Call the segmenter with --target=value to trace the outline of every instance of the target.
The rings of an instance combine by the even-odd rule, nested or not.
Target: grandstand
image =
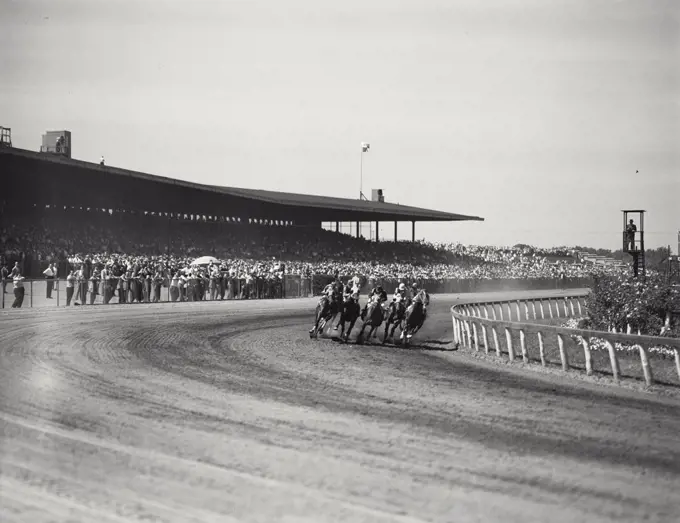
[[[40,152],[11,147],[11,140],[7,146],[0,148],[0,181],[4,187],[0,210],[2,227],[15,226],[27,237],[29,229],[56,228],[61,239],[61,248],[52,257],[64,258],[86,247],[83,237],[88,235],[83,226],[98,227],[102,235],[123,239],[137,235],[141,226],[154,241],[153,254],[170,253],[174,246],[180,249],[185,242],[176,235],[190,236],[202,224],[208,224],[216,244],[222,236],[224,242],[235,246],[234,236],[237,232],[251,241],[272,241],[272,234],[281,239],[293,241],[292,236],[305,236],[311,243],[340,243],[342,252],[347,251],[348,239],[330,238],[322,228],[323,223],[335,223],[335,230],[339,233],[342,223],[353,223],[363,250],[370,252],[360,234],[360,222],[376,223],[376,238],[379,222],[393,222],[396,242],[398,221],[411,221],[411,239],[415,241],[416,223],[424,221],[483,221],[483,218],[377,201],[370,201],[201,184],[73,159],[69,154],[56,154],[53,147],[43,145]],[[29,247],[20,249],[28,267],[32,267],[31,258],[42,257]],[[106,244],[106,251],[120,251]]]

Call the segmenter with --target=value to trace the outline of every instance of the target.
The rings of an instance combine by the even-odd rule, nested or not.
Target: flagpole
[[[363,190],[363,143],[361,147],[360,158],[360,200],[362,200]]]

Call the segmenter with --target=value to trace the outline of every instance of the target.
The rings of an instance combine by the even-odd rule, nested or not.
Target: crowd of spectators
[[[155,293],[154,281],[193,278],[203,282],[183,296],[203,296],[214,293],[228,296],[237,292],[230,284],[229,280],[246,280],[256,282],[244,289],[243,284],[238,292],[253,296],[265,292],[273,296],[283,292],[279,281],[283,273],[304,276],[339,274],[348,277],[352,276],[416,280],[433,279],[493,279],[570,278],[620,270],[614,267],[580,263],[573,250],[566,248],[542,249],[524,245],[509,247],[462,245],[457,243],[401,242],[376,242],[318,228],[170,219],[152,215],[81,210],[51,209],[25,215],[0,229],[0,255],[8,265],[29,256],[44,268],[50,261],[56,264],[57,277],[64,278],[87,267],[80,277],[88,281],[105,269],[116,273],[116,286],[127,279],[130,283],[125,285],[126,298],[139,299],[146,291],[151,301]],[[221,262],[211,267],[192,267],[191,263],[197,256],[212,255]],[[177,298],[183,297],[181,287]]]

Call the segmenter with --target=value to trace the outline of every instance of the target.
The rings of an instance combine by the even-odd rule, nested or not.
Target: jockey
[[[406,293],[406,287],[404,283],[403,282],[399,284],[399,285],[395,291],[393,298],[393,301],[399,303],[403,301],[407,298]]]
[[[354,288],[356,288],[358,292],[360,288],[361,279],[358,275],[354,274],[356,275],[350,280]]]
[[[352,285],[352,280],[348,280],[343,286],[341,282],[341,301],[343,298],[345,302],[351,300],[355,300],[355,306],[358,307],[359,301],[359,289]],[[339,330],[339,325],[334,326],[334,330]]]
[[[353,284],[352,280],[350,280],[344,285],[343,292],[343,296],[346,301],[351,298],[358,302],[359,296],[359,288]]]
[[[429,304],[429,295],[425,289],[419,289],[418,284],[413,282],[412,287],[412,291],[413,297],[412,302],[414,303],[418,302],[422,303],[423,311],[423,315],[420,323],[417,329],[420,329],[423,325],[427,315],[427,307]]]
[[[329,301],[331,304],[334,300],[335,290],[335,287],[333,283],[328,283],[330,284],[327,284],[322,293]]]
[[[386,292],[381,286],[377,286],[370,291],[368,295],[368,301],[361,312],[362,322],[366,315],[369,305],[376,301],[381,304],[387,301],[388,297]]]

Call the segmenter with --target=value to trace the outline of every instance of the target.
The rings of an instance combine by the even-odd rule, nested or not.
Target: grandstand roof
[[[106,175],[160,184],[164,186],[173,186],[248,200],[255,202],[299,209],[308,209],[317,218],[322,221],[481,221],[485,220],[480,217],[427,209],[391,203],[385,203],[316,195],[302,194],[202,184],[134,171],[121,168],[73,159],[54,154],[44,153],[15,148],[0,148],[0,161],[8,156],[48,164],[53,164],[87,170]]]

